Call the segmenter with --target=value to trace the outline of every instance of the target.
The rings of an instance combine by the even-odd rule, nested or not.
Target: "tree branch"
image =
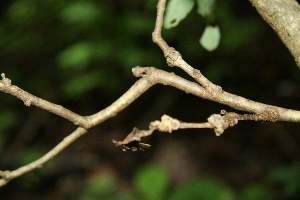
[[[136,82],[132,87],[117,100],[112,104],[106,108],[97,113],[87,117],[89,120],[91,124],[91,126],[94,126],[101,123],[109,118],[114,117],[119,112],[128,106],[142,94],[150,88],[153,84],[154,83],[152,83],[146,79],[142,79],[137,80]]]
[[[161,35],[162,28],[163,24],[163,20],[160,19],[163,19],[164,15],[166,0],[161,0],[158,2],[157,9],[157,15],[154,32],[152,34],[152,38],[153,42],[157,44],[163,51],[164,52],[168,50],[169,49],[169,45],[165,42]]]
[[[300,122],[300,111],[291,110],[255,102],[239,96],[225,92],[221,87],[210,82],[200,71],[192,67],[184,61],[180,53],[166,43],[161,34],[163,23],[166,0],[159,0],[157,7],[157,15],[155,29],[152,35],[153,40],[162,50],[166,59],[167,64],[171,67],[179,67],[197,81],[200,85],[188,81],[177,76],[173,73],[167,73],[152,67],[143,68],[137,67],[132,70],[135,76],[145,78],[154,84],[158,83],[173,86],[186,92],[191,93],[202,98],[217,102],[229,106],[238,110],[242,110],[248,112],[256,114],[252,115],[242,115],[235,114],[236,121],[228,120],[231,122],[225,121],[221,115],[213,115],[208,119],[208,123],[201,123],[198,128],[214,128],[216,135],[220,135],[229,126],[235,125],[239,119],[247,120],[266,121],[281,121]],[[293,54],[298,65],[300,68],[300,35],[299,6],[295,1],[287,0],[275,0],[278,4],[274,6],[275,10],[272,10],[266,15],[275,18],[280,18],[277,23],[271,20],[267,20],[275,30],[279,34],[286,45]],[[150,125],[150,130],[170,131],[179,129],[181,122],[172,118],[163,116],[161,122],[154,121]],[[131,147],[125,146],[133,141],[138,142],[138,146],[133,149],[140,149],[139,142],[141,138],[152,134],[152,131],[138,137],[139,133],[138,129],[134,129],[134,134],[129,134],[124,141],[113,141],[117,146],[121,146],[123,150]],[[270,0],[250,0],[256,7],[272,7]],[[288,23],[287,28],[285,23]],[[144,133],[146,131],[140,131]]]
[[[149,126],[149,130],[141,130],[134,128],[132,132],[122,141],[113,141],[116,144],[114,145],[120,147],[124,151],[130,149],[134,151],[140,150],[143,151],[150,147],[150,145],[140,142],[142,138],[148,136],[152,134],[155,129],[161,132],[165,132],[172,133],[172,131],[180,129],[197,128],[207,128],[214,129],[216,136],[220,136],[228,127],[231,127],[237,124],[239,120],[245,120],[266,121],[270,121],[269,115],[263,114],[239,114],[232,112],[227,112],[223,109],[220,114],[213,114],[207,118],[207,122],[199,123],[191,123],[183,122],[177,119],[171,117],[167,115],[163,115],[161,118],[161,121],[157,120],[153,122],[151,122]]]
[[[163,17],[166,0],[159,0],[157,7],[157,19],[153,36],[153,41],[155,41],[162,50],[166,58],[167,64],[172,67],[174,66],[178,67],[182,69],[197,81],[208,93],[208,94],[201,90],[201,97],[223,104],[224,104],[236,109],[258,114],[263,113],[270,117],[271,121],[275,121],[279,120],[283,121],[300,122],[300,112],[276,107],[255,102],[223,91],[221,87],[214,84],[204,77],[200,71],[195,69],[186,63],[183,59],[180,53],[173,48],[168,46],[161,36],[161,32],[163,21]],[[289,26],[298,28],[289,30],[288,31],[296,31],[295,36],[300,35],[300,21],[295,17],[300,17],[300,12],[297,13],[294,11],[299,10],[299,5],[295,1],[291,0],[274,0],[278,3],[277,8],[278,13],[280,10],[280,16],[285,16],[282,14],[286,14],[286,18],[290,19]],[[137,74],[141,74],[143,78],[144,77],[148,77],[146,75],[152,76],[152,72],[148,74],[146,68],[145,71],[137,72]],[[262,2],[271,2],[268,0],[258,0],[256,4],[263,5]],[[284,21],[281,21],[282,24],[276,28],[283,28],[283,32],[287,32],[284,28]],[[297,47],[297,53],[299,50],[299,56],[296,58],[300,58],[300,46]],[[292,9],[290,18],[289,12],[285,11],[287,9]],[[296,44],[300,45],[300,38],[297,40],[293,40],[298,42]],[[282,12],[279,6],[283,6]],[[278,2],[286,2],[280,4]],[[148,79],[151,80],[151,77]]]
[[[125,108],[133,102],[137,98],[153,85],[144,78],[139,79],[134,85],[117,100],[113,104],[99,112],[93,115],[84,117],[77,114],[59,105],[51,103],[47,101],[37,97],[27,92],[16,86],[11,84],[11,80],[7,78],[2,73],[2,80],[0,80],[0,91],[10,94],[24,101],[26,106],[34,105],[41,108],[58,115],[73,122],[74,124],[79,126],[75,131],[65,138],[56,146],[51,150],[43,156],[35,161],[17,169],[12,171],[4,170],[6,171],[0,171],[0,187],[6,184],[13,179],[22,175],[37,168],[41,167],[50,160],[76,140],[87,132],[87,129],[99,124],[108,119],[114,116]]]
[[[10,94],[20,99],[24,102],[24,105],[29,106],[33,105],[53,113],[58,115],[72,122],[76,125],[78,125],[84,128],[86,128],[90,127],[88,120],[86,118],[79,115],[65,108],[60,105],[55,104],[37,97],[31,94],[12,84],[10,79],[6,78],[4,72],[0,75],[2,76],[2,80],[0,80],[0,91]]]
[[[282,41],[289,50],[293,56],[295,60],[298,67],[300,68],[300,5],[294,0],[249,0],[252,4],[257,10],[262,17],[274,30],[278,34]]]
[[[0,171],[0,186],[3,186],[11,180],[34,169],[41,167],[65,148],[87,132],[87,129],[97,125],[114,116],[132,103],[136,99],[153,85],[158,84],[170,85],[193,95],[229,106],[238,110],[249,112],[254,114],[241,115],[234,113],[229,113],[222,111],[221,115],[212,114],[208,119],[208,122],[200,123],[189,123],[183,122],[164,115],[161,122],[157,121],[150,123],[150,130],[142,131],[135,128],[122,142],[113,141],[116,145],[128,149],[127,144],[133,142],[142,140],[141,138],[152,134],[153,130],[157,130],[170,132],[179,128],[213,128],[218,136],[228,127],[237,124],[238,120],[277,121],[300,122],[300,111],[292,110],[255,102],[239,96],[223,91],[221,87],[212,83],[202,75],[200,71],[193,68],[184,61],[180,53],[166,43],[161,36],[161,32],[166,0],[159,0],[157,7],[157,18],[154,31],[152,35],[154,41],[163,51],[168,65],[179,67],[195,79],[197,83],[186,80],[172,73],[167,72],[150,67],[141,68],[137,67],[133,69],[133,74],[138,77],[141,77],[127,92],[107,108],[90,116],[81,116],[59,105],[51,103],[35,96],[11,84],[11,80],[7,78],[2,74],[2,80],[0,80],[0,91],[10,94],[22,100],[26,106],[34,105],[41,108],[49,111],[69,120],[79,127],[51,150],[39,159],[29,164],[12,171]],[[295,5],[295,1],[287,0],[274,0],[276,6],[272,7],[267,0],[250,0],[253,4],[262,14],[280,36],[295,57],[297,63],[300,64],[299,31],[299,5]],[[139,147],[130,148],[134,150],[142,150],[148,148],[150,145],[139,143]],[[265,8],[270,6],[275,9],[270,11]],[[292,8],[291,12],[286,11],[290,8]],[[283,26],[287,23],[287,27]]]
[[[300,111],[293,110],[274,106],[261,103],[250,100],[240,96],[236,95],[223,91],[216,97],[213,96],[208,92],[203,87],[196,83],[187,80],[178,76],[173,73],[169,73],[162,70],[157,69],[153,67],[137,67],[133,69],[133,74],[138,77],[142,77],[146,79],[153,84],[158,84],[169,85],[177,88],[186,92],[202,98],[222,104],[226,105],[235,109],[251,113],[262,114],[265,116],[268,116],[268,121],[280,121],[295,122],[300,123]]]
[[[162,37],[161,34],[163,23],[164,15],[166,0],[159,0],[158,4],[157,5],[157,15],[154,32],[153,32],[152,36],[153,42],[157,44],[161,49],[163,51],[164,55],[166,58],[167,63],[170,67],[174,67],[175,66],[180,68],[183,70],[192,77],[206,89],[211,95],[215,96],[219,94],[222,90],[222,88],[212,83],[204,76],[202,74],[200,71],[193,68],[185,62],[182,58],[181,54],[172,47],[169,47],[169,46]]]

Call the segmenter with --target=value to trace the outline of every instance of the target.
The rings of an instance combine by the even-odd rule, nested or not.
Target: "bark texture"
[[[285,45],[289,50],[293,56],[299,69],[300,69],[300,7],[298,3],[294,0],[249,0],[252,4],[257,10],[262,17],[275,31],[279,36]]]

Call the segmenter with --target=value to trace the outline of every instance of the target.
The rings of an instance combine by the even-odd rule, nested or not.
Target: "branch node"
[[[168,66],[173,67],[175,66],[175,63],[179,57],[182,57],[181,54],[172,47],[169,47],[167,51],[166,50],[165,55]]]
[[[212,115],[207,119],[209,123],[210,123],[213,128],[216,135],[216,136],[220,136],[224,131],[225,128],[224,127],[225,121],[224,123],[224,118],[219,114],[214,114]]]
[[[268,121],[275,122],[279,120],[279,114],[277,109],[270,107],[268,107],[265,112],[265,114],[267,118]]]
[[[167,115],[163,115],[161,118],[161,121],[155,120],[157,121],[151,122],[149,126],[150,130],[158,130],[162,132],[167,132],[172,133],[173,130],[178,130],[180,127],[180,121],[171,117]]]
[[[239,115],[235,113],[231,112],[226,112],[225,110],[221,110],[221,114],[214,114],[212,115],[207,119],[210,124],[214,130],[216,136],[220,136],[224,131],[226,129],[231,126],[233,126],[237,124],[239,119]]]
[[[219,93],[220,95],[223,90],[221,86],[217,85],[214,84],[214,85],[213,89],[212,94],[214,98],[218,96],[219,96]]]
[[[30,105],[31,107],[32,101],[29,99],[28,99],[24,101],[24,105],[29,107]]]
[[[0,171],[0,179],[10,179],[11,173],[10,171],[6,170],[4,171]]]
[[[133,68],[132,69],[133,75],[137,77],[143,77],[147,75],[151,75],[150,69],[149,71],[148,68],[138,66]]]

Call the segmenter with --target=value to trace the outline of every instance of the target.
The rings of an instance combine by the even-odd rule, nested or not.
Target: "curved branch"
[[[217,97],[211,95],[208,91],[198,84],[187,80],[178,76],[173,73],[169,73],[162,70],[157,69],[153,67],[137,67],[133,69],[134,75],[138,77],[142,77],[155,84],[160,83],[158,84],[169,85],[175,87],[187,93],[190,93],[201,98],[220,103],[228,106],[238,110],[259,114],[268,115],[268,121],[280,121],[295,122],[300,123],[300,111],[293,110],[274,106],[261,103],[250,100],[240,96],[236,95],[223,91],[219,93]]]
[[[163,20],[160,19],[163,19],[165,8],[166,0],[161,0],[158,2],[157,9],[157,16],[155,26],[155,28],[152,34],[152,38],[153,42],[157,44],[163,51],[164,52],[169,48],[168,44],[165,42],[161,35],[162,28],[163,24]]]
[[[43,166],[47,162],[53,158],[59,153],[87,132],[87,129],[99,124],[108,119],[114,116],[125,108],[129,105],[142,94],[153,85],[153,84],[146,79],[142,78],[137,81],[134,85],[117,100],[112,104],[106,108],[99,112],[93,115],[84,117],[70,111],[59,105],[54,104],[47,101],[39,98],[25,91],[18,87],[11,84],[11,80],[7,78],[2,73],[2,80],[0,80],[0,91],[10,94],[24,101],[26,106],[34,105],[41,108],[49,111],[65,118],[80,126],[75,131],[65,138],[57,145],[51,150],[39,159],[17,169],[12,171],[4,170],[6,171],[0,171],[0,187],[6,185],[9,181],[35,169]]]
[[[183,70],[192,77],[199,83],[213,96],[215,96],[219,94],[222,90],[221,86],[216,85],[211,82],[204,76],[202,74],[200,71],[195,69],[186,63],[182,58],[181,54],[172,47],[169,47],[169,46],[162,37],[161,34],[163,23],[164,15],[166,0],[159,0],[159,1],[157,5],[157,15],[154,32],[153,32],[152,36],[153,42],[157,44],[161,49],[163,51],[164,55],[166,58],[167,63],[170,67],[174,67],[175,66],[180,68]]]
[[[0,80],[0,91],[10,94],[20,99],[24,102],[24,105],[29,106],[33,105],[53,113],[58,115],[72,122],[76,125],[78,125],[82,127],[87,128],[90,126],[86,118],[84,117],[79,115],[65,108],[60,105],[55,104],[45,100],[37,97],[27,92],[16,86],[11,84],[11,80],[7,78],[6,78],[4,72],[0,75],[2,76],[2,80]]]
[[[184,61],[180,53],[170,46],[169,48],[161,48],[164,53],[168,65],[172,67],[175,66],[180,68],[183,70],[196,80],[200,85],[194,83],[194,88],[202,91],[199,93],[195,93],[195,95],[199,95],[203,98],[223,104],[224,104],[236,109],[258,114],[259,113],[269,115],[272,122],[279,120],[283,121],[300,122],[300,112],[259,103],[223,91],[221,87],[214,84],[204,77],[200,71],[195,69]],[[295,45],[299,45],[295,51],[299,56],[295,57],[300,59],[300,42],[300,38],[296,39],[294,38],[300,37],[300,28],[299,13],[299,5],[293,0],[272,0],[273,3],[277,2],[276,8],[274,12],[268,13],[269,16],[276,15],[272,18],[276,18],[277,12],[281,19],[279,25],[275,23],[274,27],[279,29],[285,27],[283,23],[288,23],[287,27],[291,28],[282,32],[285,38],[286,33],[290,38],[293,30],[294,31],[293,35],[294,39],[293,49]],[[152,39],[157,43],[159,47],[164,46],[165,41],[161,37],[161,29],[164,17],[164,9],[166,1],[164,0],[159,0],[157,7],[157,16],[155,29],[153,37],[158,36]],[[249,0],[262,7],[271,6],[271,0]],[[135,74],[141,74],[142,77],[148,77],[151,81],[151,77],[154,72],[147,73],[150,69],[150,68],[144,70],[140,69],[141,71]],[[283,5],[283,9],[279,7]],[[287,12],[291,12],[291,16]],[[292,8],[292,11],[288,10]]]
[[[274,30],[278,34],[282,41],[289,50],[293,56],[299,68],[300,68],[300,6],[296,0],[249,0],[252,4],[257,10],[262,17]]]
[[[106,108],[92,115],[87,117],[89,119],[91,126],[94,126],[101,123],[109,118],[113,117],[118,114],[117,113],[121,111],[128,106],[142,94],[152,86],[154,84],[145,79],[142,78],[137,81],[136,82],[132,87],[117,100],[109,106]]]

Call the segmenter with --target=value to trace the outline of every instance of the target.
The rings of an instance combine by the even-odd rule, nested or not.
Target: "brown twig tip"
[[[11,172],[7,170],[5,171],[0,171],[0,179],[9,179],[10,177]]]
[[[153,130],[140,130],[136,128],[134,128],[130,134],[122,141],[117,141],[113,140],[113,142],[117,147],[121,147],[122,150],[125,151],[129,149],[133,150],[131,151],[136,151],[138,150],[143,151],[149,148],[151,145],[143,143],[140,143],[142,137],[144,137],[148,136],[152,134]]]
[[[3,85],[10,86],[11,84],[11,80],[5,77],[5,73],[1,73],[2,80],[0,80],[0,83],[5,84]]]
[[[150,123],[149,128],[152,130],[158,130],[162,132],[167,132],[172,133],[173,130],[178,130],[180,127],[180,121],[171,117],[167,115],[163,115],[161,118],[161,121],[156,120],[156,121]]]
[[[147,69],[152,67],[142,67],[138,66],[133,68],[132,69],[133,75],[136,77],[142,77],[148,74],[149,73],[151,73],[150,70]]]

